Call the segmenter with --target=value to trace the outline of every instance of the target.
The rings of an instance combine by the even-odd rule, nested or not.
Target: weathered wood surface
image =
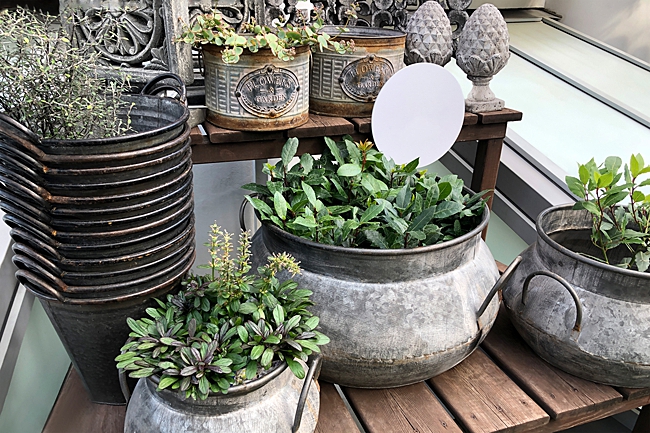
[[[517,432],[530,431],[549,422],[550,417],[480,350],[477,350],[460,364],[446,372],[429,380],[434,391],[466,430],[473,433],[504,432]]]
[[[513,121],[521,121],[523,116],[522,112],[506,108],[498,111],[479,113],[477,115],[481,124],[488,124],[501,123]]]
[[[42,433],[124,433],[124,419],[126,411],[126,406],[113,406],[96,404],[92,403],[87,392],[74,368],[70,369],[61,390],[44,428]]]
[[[380,390],[372,390],[348,388],[343,389],[345,394],[365,429],[369,433],[433,433],[442,431],[452,433],[461,433],[462,431],[432,393],[424,382],[404,387]]]
[[[445,433],[466,431],[487,433],[512,432],[551,433],[593,421],[638,407],[650,405],[650,390],[620,390],[575,378],[552,367],[536,356],[520,338],[502,311],[493,329],[479,350],[453,369],[424,383],[394,389],[368,390],[342,388],[353,414],[349,412],[344,401],[333,385],[321,381],[321,410],[317,433],[360,433],[353,418],[358,418],[366,433]],[[43,433],[73,432],[78,433],[122,433],[125,408],[118,406],[104,406],[91,403],[75,372],[71,372],[68,376]],[[650,414],[647,406],[638,421],[634,433],[650,433]]]
[[[341,136],[341,135],[352,134],[355,132],[355,128],[354,124],[343,118],[337,117],[319,116],[321,115],[310,114],[308,122],[301,126],[285,131],[285,137],[295,137],[299,138],[310,137]]]

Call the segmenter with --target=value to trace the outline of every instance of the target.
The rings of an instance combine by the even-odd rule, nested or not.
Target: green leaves
[[[650,200],[640,188],[650,185],[648,179],[639,179],[642,175],[650,173],[650,166],[646,166],[641,153],[630,157],[629,165],[625,164],[621,173],[622,159],[611,155],[599,166],[593,159],[578,167],[578,178],[567,176],[566,181],[569,188],[580,200],[575,204],[574,209],[584,209],[591,214],[593,224],[591,238],[592,242],[600,249],[601,257],[592,257],[610,263],[609,251],[619,247],[625,249],[628,255],[615,265],[627,268],[635,268],[644,273],[648,268],[648,258],[650,247]]]
[[[283,151],[286,158],[275,166],[268,166],[263,170],[271,177],[266,185],[244,185],[246,189],[256,192],[266,206],[248,197],[263,221],[268,221],[296,235],[322,243],[347,247],[378,248],[411,248],[439,242],[459,236],[473,229],[480,222],[485,202],[480,195],[470,196],[464,193],[462,180],[453,175],[437,180],[435,176],[417,169],[418,159],[404,165],[397,165],[376,150],[371,142],[354,143],[348,136],[338,143],[325,137],[326,151],[318,160],[306,154],[301,157],[301,163],[286,171],[286,162],[297,146],[296,141],[287,142]]]

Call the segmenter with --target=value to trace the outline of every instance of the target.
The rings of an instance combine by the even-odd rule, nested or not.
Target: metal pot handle
[[[249,202],[246,198],[244,198],[241,205],[240,204],[239,217],[240,227],[242,231],[247,231],[246,225],[245,222],[245,210]],[[257,197],[258,193],[253,193],[248,195],[251,197]]]
[[[573,330],[580,333],[583,313],[583,310],[581,302],[577,294],[571,285],[562,277],[550,271],[540,270],[542,271],[535,271],[528,275],[524,282],[523,286],[521,302],[525,305],[530,282],[536,276],[543,275],[554,279],[562,285],[571,295],[575,304],[576,310],[576,318]]]
[[[296,433],[300,426],[304,408],[312,381],[317,379],[320,373],[322,362],[322,354],[319,353],[311,355],[308,362],[309,366],[309,369],[306,375],[300,395],[292,428],[292,433]]]
[[[181,78],[177,74],[169,73],[165,73],[152,78],[143,88],[140,94],[147,95],[153,95],[163,91],[172,90],[178,94],[180,102],[186,104],[187,98],[187,92],[185,84]],[[155,85],[166,79],[172,79],[178,83],[176,85],[168,84],[163,84],[159,86]]]
[[[486,297],[483,303],[479,309],[477,313],[477,321],[479,321],[481,316],[485,311],[495,295],[511,277],[514,271],[518,266],[522,260],[522,256],[517,256],[507,268],[500,277],[494,285]],[[479,323],[479,328],[481,327]]]
[[[125,399],[127,406],[129,402],[131,397],[131,392],[127,382],[127,375],[124,369],[118,369],[118,375],[120,387],[121,390]]]
[[[22,283],[24,279],[31,284],[24,284],[35,296],[48,301],[54,301],[65,302],[65,299],[62,294],[51,287],[44,281],[34,275],[30,272],[23,270],[18,270],[15,275],[18,280]]]
[[[3,135],[11,139],[30,152],[38,158],[42,158],[45,154],[38,146],[41,142],[40,138],[33,132],[17,121],[1,113],[0,114],[0,129]]]

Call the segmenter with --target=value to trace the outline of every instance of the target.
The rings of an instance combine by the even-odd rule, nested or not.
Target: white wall
[[[650,0],[546,0],[546,8],[554,11],[563,16],[561,22],[577,30],[624,51],[647,62],[650,62]]]

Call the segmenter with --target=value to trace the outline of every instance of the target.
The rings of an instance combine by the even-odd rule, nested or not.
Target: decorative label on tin
[[[235,94],[239,102],[244,109],[255,116],[270,118],[278,117],[287,112],[294,106],[297,100],[300,87],[297,76],[289,70],[276,67],[272,65],[268,65],[245,75],[238,83]]]
[[[394,73],[394,69],[390,61],[384,58],[370,55],[364,58],[354,61],[348,64],[342,71],[339,80],[341,87],[345,94],[356,101],[365,102],[374,102],[380,90],[384,84]]]

